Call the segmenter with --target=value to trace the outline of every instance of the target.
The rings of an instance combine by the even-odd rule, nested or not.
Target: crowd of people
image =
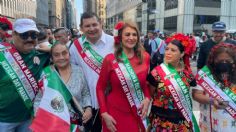
[[[135,22],[121,21],[116,24],[112,36],[103,31],[100,19],[95,13],[86,12],[81,15],[80,26],[81,34],[76,30],[69,30],[64,27],[59,27],[53,30],[47,27],[39,27],[32,19],[26,18],[17,19],[13,24],[6,18],[0,18],[0,132],[41,132],[45,131],[52,132],[78,131],[107,132],[124,132],[128,131],[141,132],[147,131],[152,132],[220,132],[225,131],[232,132],[236,131],[236,41],[226,36],[226,26],[224,22],[216,22],[212,24],[212,37],[208,36],[204,33],[198,34],[173,33],[167,36],[158,30],[148,31],[147,37],[142,37]],[[193,113],[192,99],[200,103],[200,118],[198,122]],[[193,72],[190,62],[196,60],[198,70],[196,76]]]

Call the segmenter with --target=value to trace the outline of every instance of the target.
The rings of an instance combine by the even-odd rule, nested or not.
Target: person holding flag
[[[232,44],[220,43],[212,48],[207,61],[207,65],[200,70],[196,76],[198,87],[193,88],[193,98],[200,103],[200,128],[202,132],[216,131],[217,132],[236,132],[236,46]]]
[[[150,57],[147,52],[142,49],[140,42],[140,37],[139,32],[137,26],[133,23],[129,22],[118,22],[115,27],[114,35],[115,45],[115,54],[109,54],[105,57],[103,61],[100,75],[98,81],[96,89],[97,89],[97,96],[100,109],[101,116],[103,120],[102,124],[103,126],[103,132],[108,132],[120,131],[118,132],[132,131],[136,132],[140,131],[144,132],[146,128],[147,124],[146,117],[150,100],[149,88],[146,81],[146,77],[148,74],[150,61]]]
[[[43,77],[44,79],[44,90],[42,93],[42,97],[37,98],[37,103],[40,102],[39,105],[35,104],[36,110],[36,115],[31,127],[35,131],[63,131],[68,132],[71,125],[79,126],[82,131],[85,126],[85,131],[91,128],[87,128],[85,124],[92,118],[91,98],[87,83],[84,76],[82,69],[74,64],[70,64],[70,56],[68,47],[64,43],[58,42],[51,47],[51,57],[54,64],[44,69]],[[48,126],[47,120],[53,125]]]
[[[189,92],[190,87],[196,87],[196,82],[189,66],[189,61],[185,61],[190,58],[185,58],[186,52],[190,52],[192,45],[189,37],[184,35],[185,34],[177,33],[170,37],[166,40],[167,46],[165,50],[164,58],[164,62],[158,66],[157,66],[152,70],[147,79],[151,85],[151,91],[153,98],[152,106],[150,116],[149,114],[151,124],[150,131],[157,132],[174,131],[183,132],[187,132],[191,131],[200,132],[195,118],[192,111],[192,103]]]

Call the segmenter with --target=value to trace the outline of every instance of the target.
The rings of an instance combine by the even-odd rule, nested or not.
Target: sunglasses
[[[38,38],[38,33],[36,32],[26,32],[24,33],[18,33],[18,35],[19,35],[21,39],[26,40],[30,37],[32,37],[30,38],[34,40]]]

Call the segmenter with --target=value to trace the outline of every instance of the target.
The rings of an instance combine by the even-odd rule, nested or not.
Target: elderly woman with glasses
[[[196,77],[198,87],[193,89],[193,98],[200,103],[200,127],[202,132],[216,131],[223,132],[236,132],[236,46],[226,43],[222,43],[217,45],[212,48],[207,61],[207,65],[201,69],[198,73]]]

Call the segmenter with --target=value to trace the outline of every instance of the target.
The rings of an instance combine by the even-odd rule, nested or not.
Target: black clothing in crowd
[[[211,39],[208,39],[208,40],[200,45],[200,50],[198,59],[197,64],[197,68],[200,69],[204,66],[206,65],[207,60],[209,53],[213,46],[217,45],[215,44],[218,44]],[[226,43],[232,44],[236,45],[236,41],[229,39],[227,39],[223,42]]]

